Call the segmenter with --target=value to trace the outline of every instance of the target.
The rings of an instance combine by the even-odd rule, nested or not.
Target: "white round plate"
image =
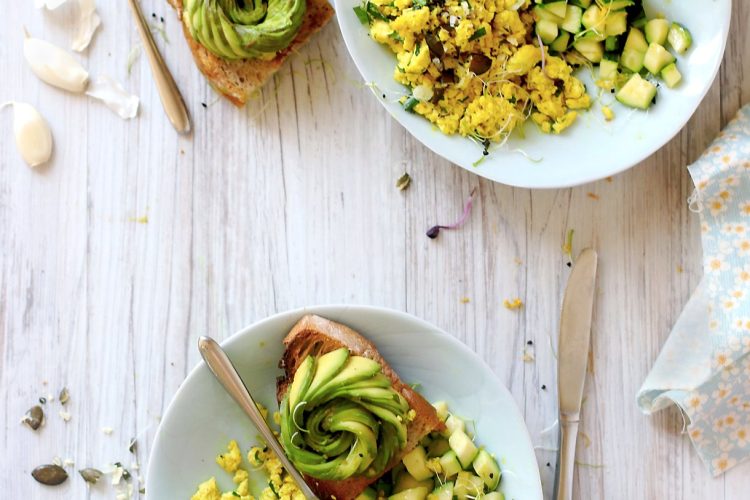
[[[276,367],[282,353],[282,338],[304,314],[314,313],[350,326],[368,337],[407,383],[419,383],[421,392],[430,400],[446,400],[457,414],[476,420],[476,430],[479,441],[496,455],[503,471],[502,488],[508,500],[542,500],[540,477],[531,441],[522,417],[510,393],[478,356],[457,340],[427,323],[406,314],[381,308],[358,306],[320,306],[283,313],[261,321],[241,331],[222,343],[253,395],[270,409],[277,408],[274,395],[276,376],[282,372]],[[177,392],[161,422],[150,457],[146,487],[149,498],[158,500],[190,498],[199,483],[214,475],[221,486],[232,488],[231,478],[214,463],[215,456],[223,450],[230,439],[236,439],[244,452],[258,441],[255,430],[249,420],[215,380],[202,361],[189,375]],[[264,488],[267,481],[258,473],[255,477],[255,494]]]
[[[396,57],[390,50],[369,38],[367,28],[360,23],[353,10],[362,0],[335,0],[338,21],[347,47],[364,80],[374,84],[373,92],[389,113],[415,137],[434,152],[468,170],[495,181],[514,186],[534,188],[556,188],[576,185],[604,178],[630,168],[650,155],[669,141],[687,122],[712,84],[722,59],[730,24],[731,0],[644,0],[648,15],[659,13],[688,27],[693,35],[693,46],[685,55],[676,57],[684,80],[677,89],[660,88],[656,103],[648,112],[634,111],[615,102],[612,107],[617,117],[611,122],[604,121],[600,105],[596,102],[589,112],[582,112],[576,124],[557,136],[540,133],[532,122],[526,123],[526,138],[513,136],[502,149],[496,149],[477,166],[472,166],[482,155],[482,148],[467,138],[443,135],[424,118],[407,112],[394,100],[406,92],[405,88],[393,80]],[[581,70],[577,74],[592,92],[595,87],[589,70]],[[608,104],[614,100],[613,96],[603,96]]]

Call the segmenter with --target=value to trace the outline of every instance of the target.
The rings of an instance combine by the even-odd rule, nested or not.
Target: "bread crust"
[[[277,401],[281,401],[288,388],[299,365],[309,355],[321,355],[344,346],[354,355],[366,357],[379,363],[385,376],[389,378],[394,389],[402,394],[416,414],[416,418],[407,425],[407,444],[388,464],[383,474],[399,463],[403,456],[416,447],[421,439],[434,430],[443,430],[444,426],[432,405],[409,386],[403,382],[370,341],[349,327],[315,315],[306,315],[295,325],[283,341],[286,348],[279,365],[286,373],[277,380]],[[324,499],[349,500],[353,499],[379,478],[354,477],[340,481],[321,480],[305,476],[306,480],[320,498]]]
[[[273,74],[278,71],[287,58],[302,47],[310,38],[314,34],[327,24],[335,12],[327,0],[307,0],[307,9],[299,31],[289,47],[281,51],[271,60],[252,59],[240,60],[227,60],[217,56],[198,43],[191,35],[186,25],[182,22],[184,35],[187,41],[196,64],[200,70],[208,79],[213,87],[238,107],[244,106],[253,93],[264,85]],[[166,0],[177,10],[178,16],[182,21],[182,0]]]

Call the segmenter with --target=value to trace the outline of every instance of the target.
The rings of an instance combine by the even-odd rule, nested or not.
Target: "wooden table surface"
[[[93,74],[110,74],[143,100],[139,118],[125,122],[97,102],[43,85],[22,62],[22,28],[68,47],[76,11],[69,5],[54,13],[34,10],[32,2],[20,2],[0,18],[0,98],[32,102],[49,118],[55,138],[55,155],[49,167],[31,170],[22,163],[12,143],[11,113],[0,116],[0,385],[0,496],[7,498],[88,498],[89,493],[77,475],[57,490],[35,484],[28,472],[57,456],[74,460],[77,467],[132,460],[126,448],[131,437],[140,435],[137,458],[144,470],[159,418],[188,371],[198,362],[196,338],[205,333],[221,338],[263,317],[299,306],[324,303],[370,304],[403,310],[433,322],[476,350],[508,386],[525,416],[534,443],[556,417],[555,362],[548,338],[556,333],[561,296],[569,271],[561,248],[567,230],[575,229],[574,250],[593,245],[602,259],[593,331],[593,368],[587,382],[581,438],[575,488],[581,499],[739,499],[750,492],[750,464],[713,480],[681,431],[683,421],[676,410],[646,418],[633,399],[702,271],[698,222],[685,203],[693,188],[685,166],[695,159],[750,95],[750,40],[742,30],[750,24],[750,5],[736,0],[729,43],[720,74],[692,120],[670,143],[642,164],[612,179],[572,189],[533,191],[497,185],[450,165],[420,145],[393,120],[362,85],[334,20],[242,111],[217,98],[193,64],[174,14],[164,1],[143,0],[144,12],[164,18],[168,42],[159,40],[194,118],[193,136],[178,137],[163,114],[144,55],[127,72],[128,53],[139,43],[126,2],[99,2],[103,27],[82,59]],[[70,390],[69,422],[62,421],[58,402],[47,402],[48,423],[36,434],[18,422],[36,400],[65,386]],[[453,221],[473,188],[479,193],[467,226],[430,241],[423,233],[433,223]],[[547,495],[555,461],[552,452],[537,452]],[[393,182],[406,169],[414,180],[408,191],[399,193]],[[525,305],[519,312],[503,308],[503,299],[520,297]],[[534,341],[535,361],[521,360],[528,339]],[[92,497],[107,497],[106,487]]]

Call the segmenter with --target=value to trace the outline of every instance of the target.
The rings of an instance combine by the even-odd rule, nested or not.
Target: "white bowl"
[[[476,167],[472,164],[482,157],[482,148],[467,138],[443,135],[424,118],[405,111],[393,96],[404,95],[407,89],[394,81],[395,55],[388,49],[368,37],[367,28],[360,23],[352,10],[361,0],[335,0],[338,21],[347,47],[364,80],[375,84],[373,92],[389,113],[416,138],[437,154],[468,170],[495,181],[514,186],[536,188],[552,188],[572,186],[604,178],[630,168],[650,155],[669,141],[687,122],[712,84],[722,59],[730,24],[731,0],[644,0],[648,14],[664,13],[667,18],[684,24],[693,34],[693,46],[685,55],[676,57],[684,80],[677,89],[660,88],[656,104],[647,112],[635,111],[616,103],[611,105],[617,117],[611,122],[605,122],[598,103],[588,113],[581,114],[576,124],[558,136],[542,134],[531,121],[525,126],[526,138],[512,137],[503,149],[495,150]],[[590,71],[582,70],[577,73],[591,91],[595,88]],[[607,103],[614,101],[613,96],[605,96]]]
[[[282,353],[282,338],[305,313],[314,313],[348,325],[367,336],[406,382],[421,384],[420,391],[430,400],[446,400],[457,414],[476,420],[476,430],[479,441],[496,455],[503,471],[501,485],[507,499],[542,500],[542,489],[533,447],[522,417],[510,393],[478,356],[457,340],[427,323],[406,314],[387,309],[359,306],[320,306],[283,313],[261,321],[241,331],[222,343],[253,395],[269,408],[275,408],[275,379],[281,372],[276,366]],[[249,420],[215,380],[202,361],[189,375],[174,397],[158,429],[150,459],[146,487],[150,499],[190,498],[199,483],[212,476],[227,489],[232,488],[231,479],[214,463],[214,457],[223,450],[230,439],[236,439],[244,451],[257,442],[256,432]],[[254,476],[256,494],[265,487],[266,481],[259,473]]]

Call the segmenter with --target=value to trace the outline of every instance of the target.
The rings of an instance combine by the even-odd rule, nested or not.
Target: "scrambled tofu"
[[[401,102],[411,101],[410,109],[426,118],[447,135],[458,134],[482,141],[501,141],[529,118],[545,133],[559,133],[574,123],[577,117],[576,110],[589,109],[591,101],[582,82],[572,75],[573,70],[564,59],[547,54],[546,47],[539,48],[536,38],[530,0],[526,0],[516,11],[514,7],[518,0],[446,0],[439,2],[420,0],[371,0],[368,7],[376,12],[369,15],[369,33],[372,39],[388,47],[396,55],[395,80],[411,89],[411,99],[404,97]]]
[[[250,491],[250,476],[247,468],[243,467],[243,459],[241,450],[237,442],[233,440],[227,444],[227,451],[216,457],[216,463],[226,472],[233,475],[232,479],[235,486],[233,490],[221,492],[214,476],[199,485],[191,500],[255,500]],[[281,463],[271,450],[255,446],[251,448],[247,456],[248,465],[254,470],[262,469],[267,477],[266,486],[257,499],[261,500],[305,500],[304,496],[292,479],[283,468]],[[274,412],[273,421],[278,424],[280,420],[279,412]],[[269,412],[263,407],[259,405],[259,409],[266,419]]]

